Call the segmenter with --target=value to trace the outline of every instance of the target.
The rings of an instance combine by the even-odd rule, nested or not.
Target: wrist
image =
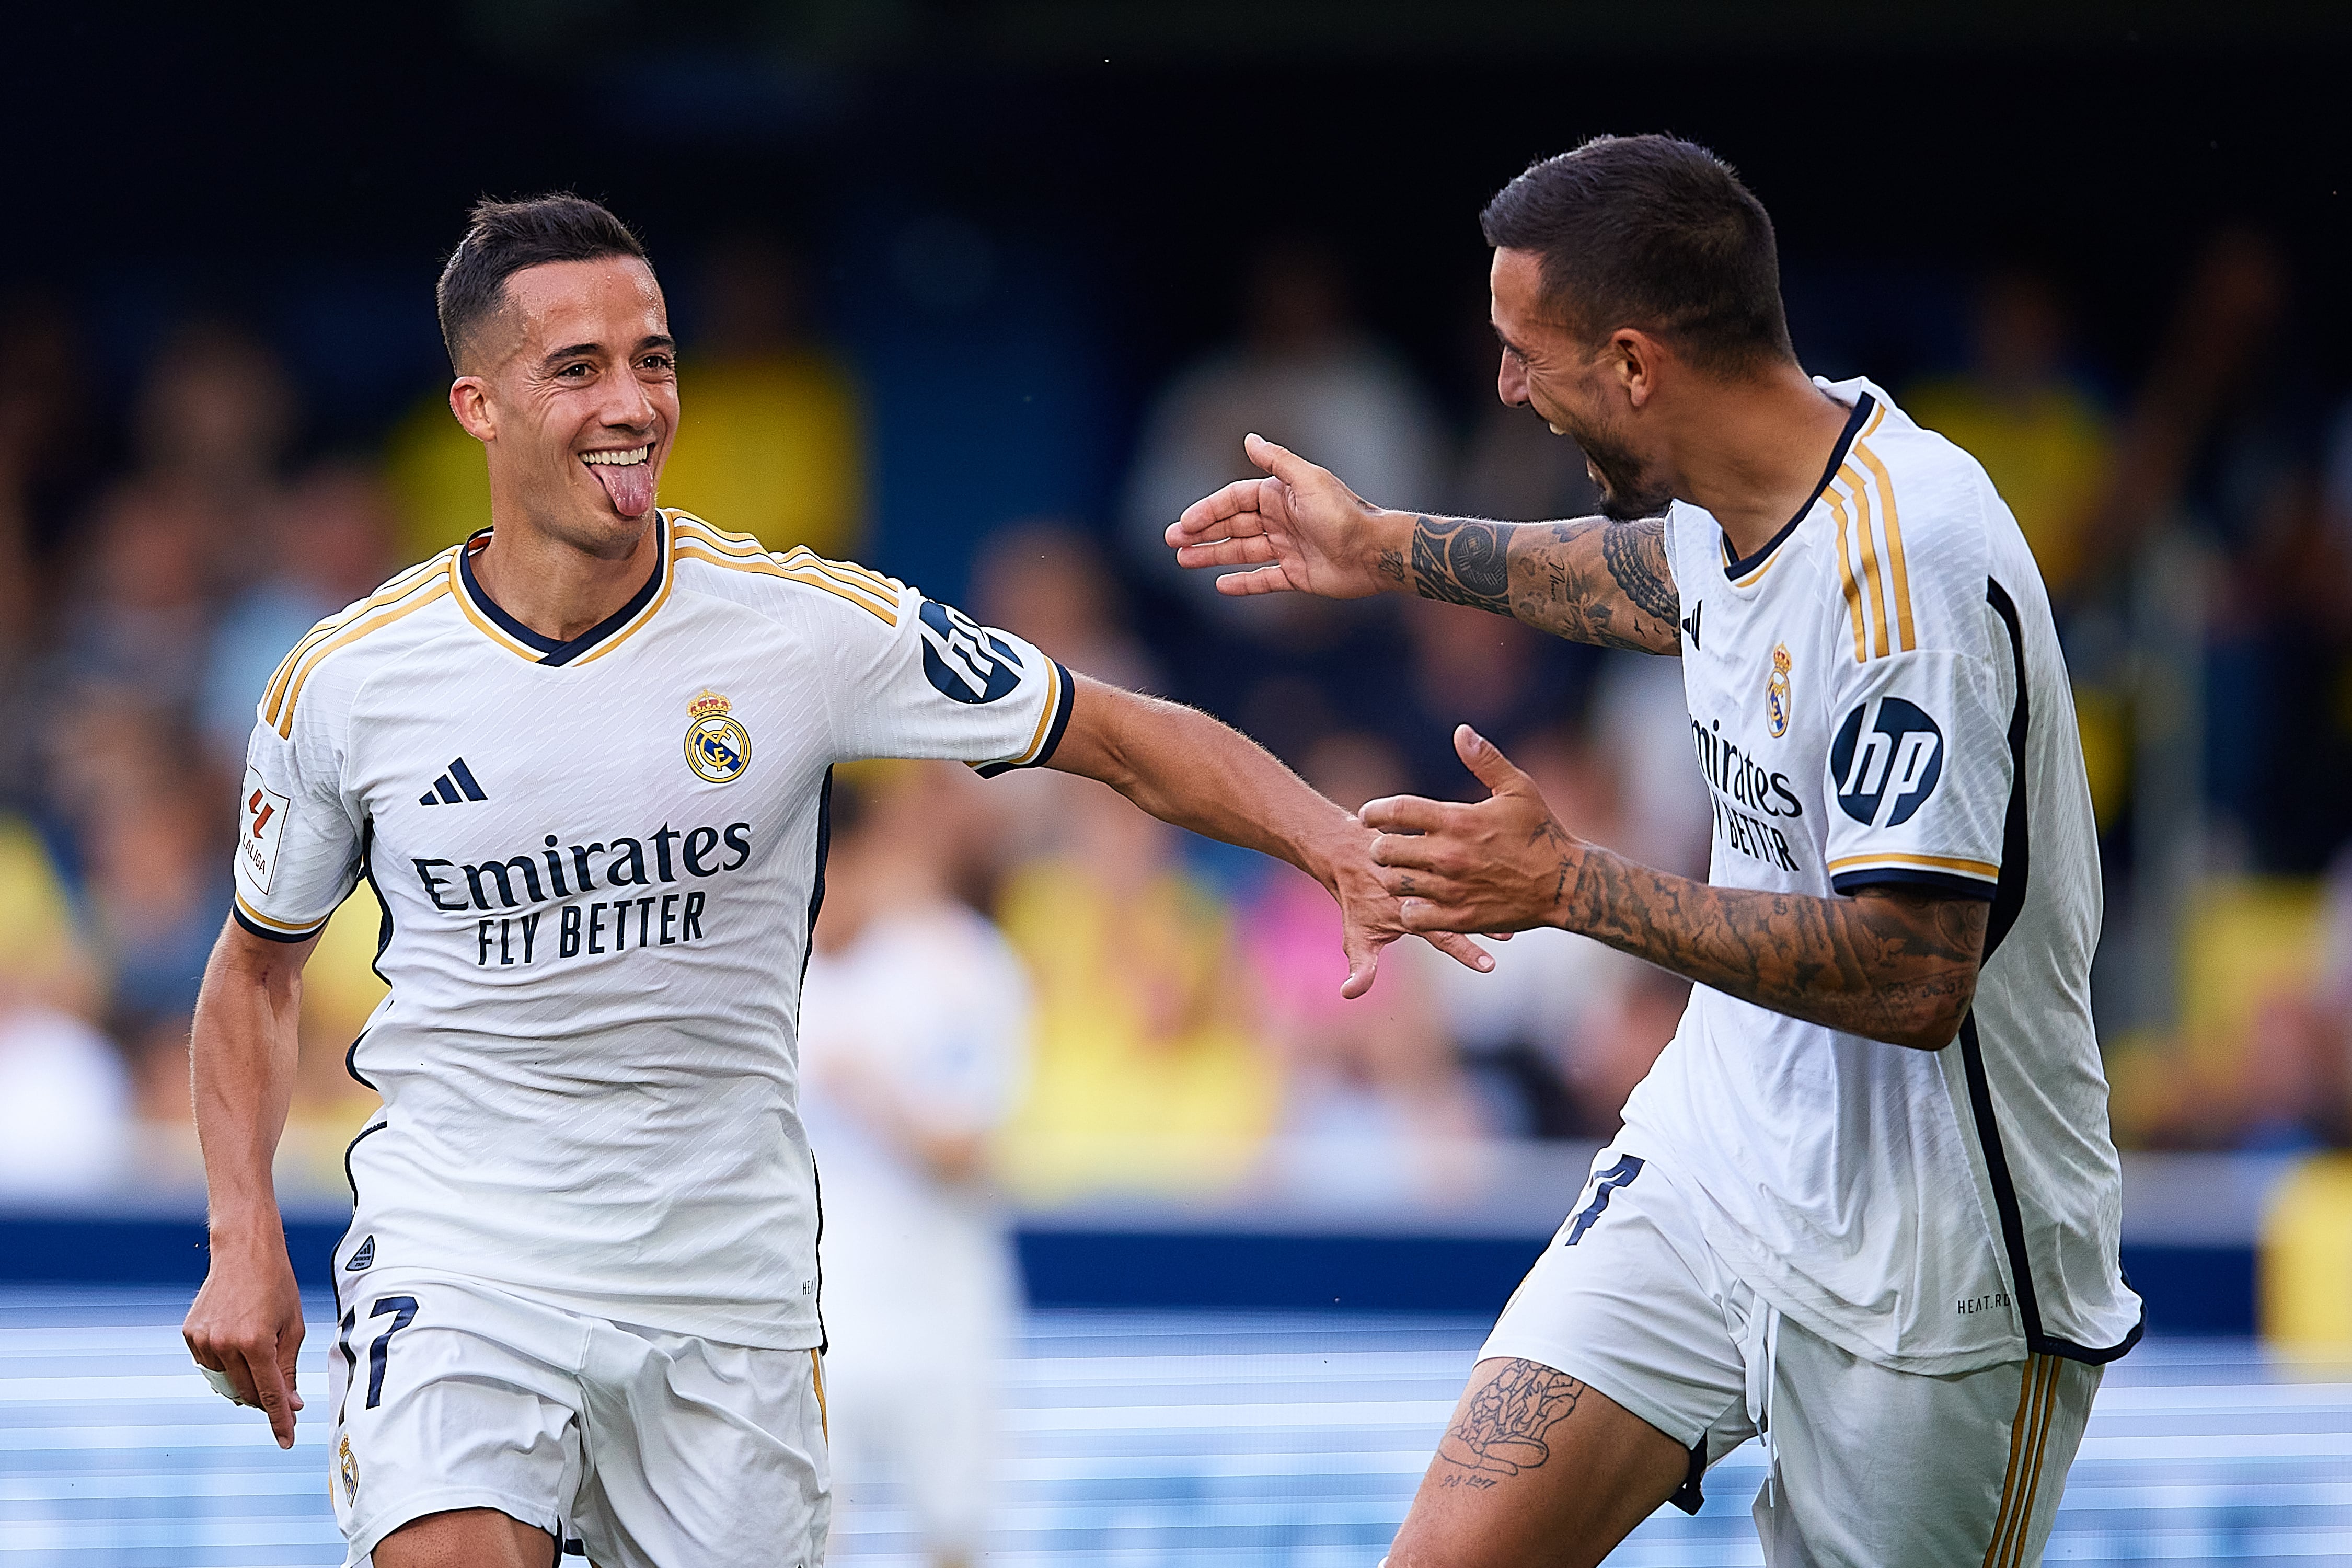
[[[1372,507],[1367,510],[1366,525],[1360,531],[1365,545],[1361,567],[1381,593],[1417,593],[1417,584],[1411,568],[1412,535],[1418,514]]]

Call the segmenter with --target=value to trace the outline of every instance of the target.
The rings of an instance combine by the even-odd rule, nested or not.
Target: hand
[[[1369,852],[1374,837],[1351,819],[1347,840],[1328,860],[1327,886],[1340,905],[1343,921],[1343,946],[1349,972],[1341,988],[1342,998],[1354,999],[1368,992],[1375,980],[1381,949],[1410,931],[1395,897],[1382,885],[1383,877]],[[1469,968],[1484,973],[1494,969],[1494,958],[1465,935],[1443,931],[1423,934],[1428,943]]]
[[[1384,889],[1398,899],[1403,927],[1420,932],[1507,931],[1565,924],[1585,846],[1558,824],[1528,774],[1466,724],[1454,732],[1457,755],[1491,793],[1489,800],[1475,804],[1443,803],[1412,796],[1393,796],[1366,804],[1362,822],[1379,831],[1370,849]]]
[[[1296,590],[1342,600],[1402,588],[1405,578],[1402,542],[1383,552],[1377,538],[1380,511],[1357,496],[1333,474],[1254,434],[1244,439],[1244,454],[1271,478],[1234,482],[1188,508],[1164,536],[1186,568],[1251,567],[1218,577],[1217,590],[1230,596]],[[1392,571],[1382,567],[1383,555],[1393,558]]]
[[[238,1403],[261,1408],[281,1449],[292,1447],[296,1414],[304,1405],[296,1386],[296,1360],[304,1334],[300,1294],[281,1238],[233,1252],[215,1245],[208,1275],[184,1324],[184,1338],[198,1365],[226,1373],[236,1390]]]

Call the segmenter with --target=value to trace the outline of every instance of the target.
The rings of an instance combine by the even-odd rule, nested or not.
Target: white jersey
[[[2123,1353],[2140,1333],[2141,1304],[2119,1277],[2120,1180],[2087,984],[2102,907],[2095,832],[2068,682],[2044,588],[2019,529],[1978,463],[1859,380],[1820,385],[1854,410],[1815,499],[1756,556],[1735,562],[1713,517],[1679,502],[1668,511],[1665,540],[1684,615],[1681,648],[1693,737],[1714,800],[1713,884],[1820,897],[1880,885],[1918,886],[1990,902],[1985,957],[1973,1006],[1955,1044],[1931,1054],[1846,1036],[1697,986],[1675,1038],[1626,1106],[1624,1146],[1653,1151],[1692,1194],[1708,1239],[1774,1306],[1856,1354],[1903,1370],[1953,1373],[2037,1352],[2097,1363]]]
[[[609,1320],[765,1349],[818,1345],[817,1186],[796,1104],[798,992],[823,882],[828,768],[869,756],[962,759],[991,771],[1046,761],[1069,715],[1069,677],[1025,641],[989,629],[879,574],[795,551],[779,554],[680,512],[660,513],[657,566],[643,590],[605,623],[560,646],[512,620],[480,591],[470,561],[488,533],[412,569],[315,629],[283,663],[262,699],[243,791],[236,917],[257,935],[297,942],[317,931],[363,875],[384,908],[379,970],[392,987],[352,1051],[352,1073],[384,1096],[384,1110],[348,1155],[357,1214],[336,1259],[343,1277],[386,1264],[459,1274]]]

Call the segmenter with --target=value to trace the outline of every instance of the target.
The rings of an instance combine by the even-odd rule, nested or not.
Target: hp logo
[[[1898,697],[1883,697],[1867,702],[1849,713],[1836,735],[1831,755],[1831,770],[1841,808],[1853,819],[1877,827],[1898,826],[1910,819],[1933,791],[1941,774],[1944,747],[1940,728],[1921,708]]]
[[[1009,645],[954,608],[926,599],[920,608],[924,670],[929,681],[943,695],[960,703],[981,704],[995,701],[1013,690],[1020,679],[1021,662]]]

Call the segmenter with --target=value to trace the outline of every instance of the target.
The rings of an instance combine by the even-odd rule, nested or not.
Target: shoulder
[[[826,559],[802,546],[781,552],[768,551],[755,536],[723,530],[689,512],[671,512],[677,582],[681,588],[730,600],[760,614],[801,623],[838,621],[867,632],[898,628],[917,596],[902,583],[858,563]]]
[[[451,566],[458,546],[454,546],[387,579],[375,592],[318,622],[300,638],[274,671],[258,704],[259,721],[290,738],[298,710],[315,715],[323,708],[342,708],[367,677],[427,638],[446,630],[452,583]]]
[[[1834,521],[1826,584],[1840,603],[1860,660],[1930,647],[1981,654],[1987,581],[2017,531],[1978,460],[1942,436],[1924,428],[1883,399],[1856,437],[1823,496]]]

